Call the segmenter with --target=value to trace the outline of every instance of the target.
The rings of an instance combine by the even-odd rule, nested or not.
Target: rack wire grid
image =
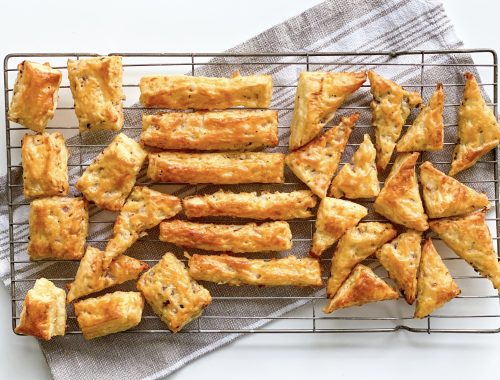
[[[498,69],[496,52],[488,49],[435,51],[291,53],[228,54],[192,53],[183,54],[159,53],[112,53],[123,57],[125,102],[124,109],[126,120],[123,132],[136,138],[141,131],[140,118],[141,112],[156,112],[161,110],[147,110],[137,103],[139,96],[138,82],[141,75],[184,73],[191,75],[222,76],[238,69],[243,75],[255,73],[269,73],[273,75],[274,90],[272,108],[280,112],[280,144],[273,151],[286,151],[297,76],[300,71],[339,70],[351,71],[372,70],[394,78],[407,89],[420,92],[424,101],[428,100],[438,81],[443,83],[446,93],[445,116],[445,146],[442,152],[423,152],[419,161],[429,160],[442,170],[447,170],[456,139],[457,113],[464,85],[463,72],[470,71],[481,74],[481,89],[494,100],[490,105],[497,116],[498,85],[497,81]],[[185,327],[182,333],[300,333],[391,332],[402,330],[417,332],[500,333],[500,307],[498,294],[487,279],[480,276],[468,265],[449,250],[434,236],[436,246],[462,291],[461,295],[425,319],[413,320],[413,307],[406,304],[402,298],[338,311],[331,316],[320,311],[326,303],[324,291],[319,289],[233,287],[204,284],[213,294],[213,302],[202,316]],[[54,260],[32,263],[26,253],[29,201],[22,197],[22,167],[20,161],[21,138],[28,130],[6,119],[6,130],[10,273],[12,308],[12,329],[17,325],[24,296],[37,278],[46,277],[62,287],[73,279],[78,263]],[[115,136],[112,132],[94,132],[79,134],[67,77],[63,75],[56,114],[46,130],[64,133],[70,154],[69,170],[72,195],[79,194],[73,187],[75,180],[92,160]],[[488,194],[493,207],[486,217],[499,253],[499,221],[498,150],[481,158],[474,168],[457,176],[463,183]],[[138,178],[138,182],[178,195],[213,192],[221,188],[238,191],[280,190],[307,189],[287,168],[285,183],[281,185],[191,186],[148,182],[143,173]],[[347,163],[366,132],[372,135],[369,85],[367,81],[340,109],[337,116],[358,111],[361,116],[344,154],[341,164]],[[7,114],[19,62],[26,60],[49,61],[52,66],[65,71],[67,58],[77,59],[99,55],[90,53],[45,53],[41,54],[9,54],[4,61],[5,107]],[[157,228],[141,239],[127,252],[153,266],[167,249],[184,258],[180,248],[159,242]],[[316,220],[291,220],[294,247],[288,252],[251,254],[251,257],[266,258],[294,254],[300,256],[307,255]],[[116,214],[102,211],[91,205],[89,244],[103,247],[110,234]],[[169,333],[166,328],[146,304],[141,325],[127,332]],[[364,261],[387,281],[391,282],[383,268],[372,257]],[[327,278],[332,252],[332,248],[321,259],[323,279]],[[70,306],[67,333],[74,334],[80,333]],[[385,220],[371,211],[372,200],[360,202],[371,210],[364,221],[380,221]],[[132,282],[117,288],[132,289],[136,284]],[[231,223],[244,223],[249,221],[232,219]],[[201,219],[205,221],[228,221],[224,219]],[[406,124],[415,117],[415,109]]]

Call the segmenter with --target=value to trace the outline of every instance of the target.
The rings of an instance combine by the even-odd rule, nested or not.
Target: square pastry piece
[[[122,128],[124,121],[122,105],[122,101],[124,97],[122,86],[122,78],[123,74],[121,57],[117,56],[110,56],[108,57],[98,57],[79,60],[68,60],[68,73],[70,84],[70,88],[74,99],[75,107],[75,112],[79,121],[80,131],[101,130],[112,130],[116,131]]]
[[[65,145],[64,138],[61,133],[56,132],[52,134],[42,134],[32,135],[26,134],[22,141],[22,163],[23,169],[24,191],[25,197],[30,198],[54,196],[65,196],[68,192],[68,170],[67,166],[68,158],[68,151]]]
[[[86,237],[88,230],[88,215],[87,206],[85,200],[80,198],[51,197],[34,200],[30,205],[29,228],[29,241],[27,249],[29,255],[32,260],[52,259],[65,260],[78,260],[83,256]]]
[[[103,150],[86,170],[78,180],[76,184],[76,188],[81,191],[85,198],[95,203],[98,207],[109,210],[114,211],[120,210],[133,187],[137,176],[147,155],[140,145],[132,139],[121,133],[114,138],[114,139],[108,147]]]
[[[49,120],[52,119],[57,105],[58,92],[62,76],[61,71],[52,69],[48,63],[43,64],[25,61],[18,65],[18,75],[15,83],[13,96],[8,113],[9,120],[20,124],[36,132],[43,132],[47,125]]]
[[[19,334],[30,335],[43,340],[49,340],[54,336],[61,336],[65,334],[67,313],[66,315],[65,293],[63,289],[58,288],[50,281],[44,278],[36,280],[33,290],[29,290],[25,298],[19,324],[14,331]]]

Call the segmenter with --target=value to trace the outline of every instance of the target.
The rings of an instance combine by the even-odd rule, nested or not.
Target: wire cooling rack
[[[272,107],[280,112],[280,144],[274,151],[286,152],[289,126],[297,75],[300,71],[337,70],[375,70],[383,75],[394,77],[407,89],[420,92],[427,102],[438,80],[443,83],[447,97],[445,107],[445,147],[442,152],[421,154],[420,161],[429,160],[442,170],[447,171],[456,137],[456,116],[464,84],[462,72],[471,71],[481,74],[480,88],[494,101],[490,105],[497,115],[498,83],[497,53],[488,49],[471,50],[332,53],[213,54],[113,53],[123,57],[126,122],[122,132],[134,137],[140,133],[140,112],[153,112],[136,103],[139,96],[138,83],[141,76],[147,74],[178,73],[221,76],[238,69],[244,75],[255,73],[273,73],[274,93]],[[213,302],[200,318],[186,326],[182,333],[328,333],[351,332],[392,332],[400,330],[430,333],[437,332],[500,333],[500,307],[498,295],[487,279],[480,276],[449,250],[434,236],[436,246],[463,292],[460,296],[422,321],[413,319],[413,309],[400,300],[377,303],[338,311],[332,315],[323,314],[321,310],[326,302],[323,290],[234,287],[206,284],[213,296]],[[24,296],[37,278],[46,277],[62,287],[73,279],[78,263],[54,260],[32,263],[26,253],[29,201],[22,197],[22,169],[20,161],[21,138],[28,130],[6,119],[7,179],[9,225],[8,229],[12,310],[12,329],[17,325]],[[102,139],[97,143],[93,136],[79,134],[66,74],[66,60],[97,56],[92,53],[44,53],[40,54],[9,54],[4,61],[5,106],[7,113],[17,72],[17,64],[24,60],[48,61],[64,73],[56,115],[47,128],[48,132],[59,131],[65,135],[70,153],[69,169],[71,186],[89,163],[109,142],[114,135],[109,132],[96,132]],[[487,218],[496,248],[500,253],[498,154],[496,150],[481,159],[474,168],[458,176],[462,182],[487,194],[493,206]],[[283,185],[205,186],[188,186],[151,183],[142,175],[138,177],[138,182],[178,195],[213,192],[221,188],[236,191],[277,190],[288,191],[307,188],[288,170]],[[349,161],[366,132],[372,136],[369,87],[368,81],[338,112],[338,116],[358,111],[362,116],[347,146],[341,165]],[[274,254],[249,254],[253,257],[265,258],[290,254],[301,256],[307,255],[314,228],[315,219],[290,221],[294,245],[291,251]],[[135,244],[134,256],[153,266],[168,248],[182,258],[182,250],[159,242],[156,229]],[[110,232],[116,215],[91,208],[89,244],[103,247]],[[142,323],[130,332],[170,333],[146,305]],[[375,259],[365,260],[385,281],[392,282]],[[70,306],[67,333],[80,334]],[[371,209],[365,221],[380,221],[385,220],[371,210],[372,201],[359,202]],[[323,280],[328,277],[331,251],[322,258]],[[125,289],[134,289],[134,283],[120,286]],[[244,223],[248,221],[232,219],[230,223]],[[414,111],[408,123],[416,116]],[[72,194],[78,194],[72,186]]]

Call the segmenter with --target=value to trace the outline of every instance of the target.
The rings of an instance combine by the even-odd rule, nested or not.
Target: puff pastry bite
[[[337,242],[346,231],[351,228],[356,226],[360,220],[368,214],[368,210],[364,207],[353,202],[332,198],[326,197],[322,199],[319,207],[315,224],[316,229],[313,236],[310,254],[314,256],[319,256],[327,249]]]
[[[15,330],[16,333],[20,334],[33,336],[39,339],[45,340],[49,340],[54,336],[65,336],[67,313],[66,315],[65,294],[63,289],[58,288],[50,281],[44,278],[36,279],[34,287],[27,292],[22,309],[19,323]]]
[[[309,257],[301,258],[290,256],[283,258],[266,260],[258,259],[250,259],[225,255],[201,255],[195,254],[190,257],[188,262],[190,275],[196,280],[214,282],[220,284],[225,284],[237,286],[244,285],[273,286],[322,286],[320,265],[318,260]]]
[[[472,166],[484,155],[497,146],[500,142],[500,132],[498,123],[492,110],[487,105],[481,94],[479,86],[475,78],[472,73],[466,72],[465,75],[466,80],[463,99],[459,108],[458,125],[458,133],[459,141],[453,153],[453,159],[449,173],[450,177]]]
[[[398,293],[390,286],[380,278],[368,267],[361,264],[358,264],[333,297],[323,311],[326,313],[331,313],[339,309],[354,306],[360,306],[372,302],[397,299],[399,298]]]
[[[49,120],[53,118],[57,106],[58,92],[62,76],[61,71],[51,68],[49,63],[42,64],[28,61],[24,61],[18,65],[18,75],[14,87],[13,96],[7,115],[9,120],[20,124],[36,132],[43,132],[48,124]]]
[[[113,140],[108,147],[106,147],[86,169],[75,185],[78,190],[81,191],[85,198],[95,203],[98,207],[112,211],[116,211],[120,210],[133,187],[137,176],[147,155],[140,145],[132,139],[120,132]]]
[[[408,230],[389,243],[384,244],[376,253],[376,257],[387,271],[391,279],[395,281],[405,298],[407,303],[411,305],[415,301],[417,290],[417,274],[419,266],[421,254],[421,245],[422,233],[414,230]]]
[[[397,152],[431,151],[442,150],[444,143],[444,124],[443,120],[444,102],[444,92],[442,84],[438,83],[435,91],[429,101],[428,105],[424,105],[417,117],[407,131],[398,142],[396,148]]]
[[[172,112],[153,115],[143,115],[142,131],[140,137],[140,142],[144,145],[165,149],[182,150],[253,150],[268,147],[275,147],[278,143],[278,112],[273,110],[230,110],[232,111],[194,112]]]
[[[440,218],[460,215],[465,214],[481,209],[491,207],[487,195],[479,193],[463,184],[451,177],[446,175],[434,167],[431,163],[427,161],[420,166],[420,179],[423,189],[422,193],[426,208],[427,215],[431,218]]]
[[[119,291],[94,298],[89,298],[75,303],[74,306],[77,321],[85,339],[88,340],[128,330],[138,325],[141,321],[144,303],[141,293],[137,292],[126,292]]]
[[[480,212],[461,217],[454,217],[436,220],[430,222],[431,229],[459,256],[465,260],[478,272],[489,279],[500,294],[500,266],[497,255],[494,250],[489,229],[485,221],[485,212]]]
[[[428,229],[427,216],[424,211],[423,205],[420,196],[417,179],[415,171],[415,167],[419,154],[415,152],[411,154],[402,154],[398,156],[384,185],[380,193],[374,203],[374,210],[388,219],[393,222],[418,231],[424,231]]]
[[[338,243],[332,258],[331,273],[327,283],[327,297],[333,298],[354,267],[373,254],[379,248],[397,235],[397,231],[390,223],[368,222],[364,222],[355,227],[348,230],[342,237]]]
[[[117,257],[123,253],[142,236],[146,235],[145,231],[154,227],[159,224],[162,220],[171,218],[179,213],[182,209],[180,198],[166,194],[141,186],[135,186],[132,191],[126,202],[120,211],[113,228],[113,235],[106,247],[104,255],[104,267],[107,268],[113,258]]]
[[[244,225],[229,225],[196,223],[180,220],[164,221],[160,225],[160,241],[167,242],[180,246],[215,251],[228,251],[236,253],[249,252],[272,251],[278,251],[287,250],[292,247],[292,235],[288,222],[280,221],[263,223],[259,225],[252,223]]]
[[[50,134],[24,135],[22,142],[22,164],[23,168],[24,196],[28,198],[55,196],[65,196],[68,192],[68,151],[65,145],[64,138],[61,133],[57,133]]]
[[[241,106],[248,108],[268,108],[271,102],[272,94],[272,77],[268,75],[262,75],[240,76],[239,72],[235,72],[231,78],[199,77],[180,75],[156,76],[143,76],[140,81],[140,102],[147,107],[157,107],[175,109],[201,109],[205,110],[222,109]]]
[[[104,256],[104,252],[96,248],[88,246],[79,266],[74,281],[66,286],[68,287],[67,302],[69,303],[76,299],[131,280],[137,279],[142,272],[149,267],[146,263],[125,255],[121,255],[112,261],[107,269],[103,268]]]
[[[124,123],[122,104],[124,97],[122,86],[123,78],[122,60],[120,56],[108,56],[106,57],[99,57],[77,60],[68,59],[67,66],[71,92],[75,103],[75,112],[79,122],[80,131],[103,130],[111,130],[116,131],[121,129]]]
[[[435,248],[430,237],[425,242],[422,249],[422,254],[418,279],[418,292],[415,313],[415,318],[423,318],[429,315],[436,309],[442,306],[460,294],[461,292]]]
[[[265,183],[284,183],[284,155],[280,153],[250,152],[196,153],[162,152],[149,155],[149,162],[147,174],[153,181],[160,182],[186,183],[193,184],[203,183],[222,184]]]
[[[83,256],[86,237],[88,232],[88,214],[86,201],[81,198],[48,197],[50,198],[43,198],[32,201],[30,205],[29,226],[29,241],[27,250],[31,260],[53,259],[62,260],[75,260],[79,259]]]
[[[377,174],[377,169],[375,163],[376,151],[368,134],[364,134],[364,139],[353,156],[352,160],[352,164],[345,164],[333,180],[330,188],[329,195],[338,198],[345,197],[349,199],[370,198],[377,196],[380,191],[380,187]]]
[[[368,71],[368,77],[370,82],[373,99],[370,104],[372,111],[372,124],[375,129],[377,156],[377,166],[379,170],[384,170],[388,164],[401,133],[404,124],[412,109],[420,105],[422,100],[418,93],[406,91],[402,87],[391,81],[380,76],[372,71]]]
[[[182,200],[184,212],[188,218],[192,218],[212,216],[225,216],[239,218],[245,218],[263,220],[267,219],[276,220],[283,220],[307,218],[313,217],[310,209],[315,207],[317,202],[315,197],[311,191],[307,190],[292,191],[288,193],[278,192],[262,192],[259,194],[252,192],[233,193],[221,190],[213,194],[205,195],[198,195],[187,197]]]
[[[159,263],[142,275],[137,284],[137,287],[142,293],[154,311],[168,327],[173,332],[178,332],[187,324],[201,315],[204,309],[211,303],[212,299],[209,291],[192,279],[190,275],[182,262],[177,259],[172,253],[166,253],[159,262]]]
[[[340,124],[332,128],[320,136],[311,141],[306,145],[297,150],[290,153],[286,156],[286,162],[295,175],[311,189],[318,197],[323,198],[325,197],[333,176],[337,168],[353,128],[359,117],[358,113],[342,118]]]

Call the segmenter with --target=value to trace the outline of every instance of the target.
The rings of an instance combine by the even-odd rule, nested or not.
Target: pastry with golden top
[[[430,162],[426,161],[420,167],[420,179],[423,190],[422,192],[427,215],[431,218],[441,218],[466,214],[485,208],[490,208],[490,202],[485,194],[479,193],[463,184],[451,177],[446,175],[434,167]]]
[[[286,157],[286,163],[296,176],[310,188],[318,197],[325,198],[329,186],[340,161],[350,135],[360,115],[356,113],[342,118],[340,124],[337,125],[299,149],[290,153]]]
[[[14,87],[13,96],[7,115],[9,120],[20,124],[36,132],[43,132],[49,122],[53,117],[57,106],[58,92],[62,76],[61,70],[52,69],[49,63],[42,64],[28,61],[24,61],[18,65],[18,75]]]
[[[23,138],[22,143],[22,158],[24,189],[24,197],[31,198],[55,196],[65,196],[68,192],[68,151],[65,145],[64,138],[61,133],[56,132],[52,134],[42,133],[44,134],[30,135],[26,134]]]
[[[85,339],[88,340],[128,330],[138,325],[141,321],[144,303],[141,293],[137,292],[127,292],[117,291],[117,292],[106,294],[100,297],[85,299],[74,304],[75,313],[77,321]]]
[[[174,333],[179,331],[187,324],[201,315],[204,309],[211,303],[212,299],[209,291],[195,281],[190,275],[182,262],[176,258],[174,254],[170,253],[166,253],[159,262],[159,263],[142,275],[137,284],[137,287],[142,293],[153,310],[168,327]]]
[[[275,147],[278,143],[278,112],[273,110],[229,110],[231,111],[193,112],[171,112],[152,115],[143,115],[140,142],[144,145],[165,149],[180,150],[252,150],[269,147]]]
[[[362,206],[352,202],[333,198],[326,197],[321,200],[319,207],[315,224],[316,228],[313,236],[310,254],[316,257],[320,256],[323,252],[337,242],[346,231],[351,228],[356,226],[360,220],[368,214],[368,210]]]
[[[427,216],[424,211],[423,205],[420,196],[415,167],[419,154],[417,152],[410,154],[399,154],[386,180],[384,186],[374,203],[374,210],[388,219],[393,222],[418,231],[424,231],[428,229]]]
[[[19,323],[15,329],[15,333],[33,336],[39,339],[45,340],[49,340],[54,336],[65,336],[67,313],[66,314],[65,293],[63,289],[58,288],[50,281],[44,278],[36,279],[34,287],[27,292],[22,309]]]
[[[190,275],[196,280],[213,282],[219,284],[225,284],[237,286],[244,285],[269,286],[322,286],[320,265],[318,260],[310,257],[300,258],[293,256],[288,256],[284,258],[266,260],[260,259],[252,259],[223,255],[202,255],[194,254],[189,259],[188,265]]]
[[[458,123],[458,133],[459,141],[454,150],[453,155],[453,159],[449,173],[450,176],[454,176],[458,173],[473,166],[481,157],[497,146],[500,142],[500,132],[497,120],[492,110],[487,104],[483,98],[478,84],[473,74],[469,72],[465,72],[465,79],[466,79],[463,98],[459,108]]]
[[[28,254],[32,260],[54,259],[61,260],[78,260],[83,256],[84,252],[85,243],[88,231],[88,215],[87,204],[83,198],[50,197],[48,198],[43,198],[32,201],[30,205],[29,226],[29,242],[27,248]]]
[[[94,202],[99,208],[115,211],[120,210],[125,202],[135,183],[138,174],[147,155],[140,145],[132,139],[120,132],[113,140],[108,147],[106,147],[86,169],[75,185],[77,189],[81,191],[85,198]]]
[[[423,318],[429,315],[435,310],[459,295],[461,291],[453,279],[434,246],[431,239],[429,238],[423,243],[422,254],[418,279],[418,287],[417,300],[414,318]]]
[[[384,78],[372,71],[368,71],[368,77],[370,82],[373,99],[370,104],[373,113],[372,120],[372,124],[375,129],[377,156],[377,166],[379,170],[384,170],[388,164],[401,133],[402,128],[412,109],[420,105],[422,99],[418,93],[406,91],[400,86],[394,82]]]
[[[76,60],[69,59],[67,63],[70,86],[75,105],[75,112],[79,122],[79,128],[81,132],[99,130],[110,130],[117,131],[121,129],[124,123],[122,100],[125,98],[122,87],[123,77],[122,60],[120,56],[109,56],[105,57],[98,57]]]

